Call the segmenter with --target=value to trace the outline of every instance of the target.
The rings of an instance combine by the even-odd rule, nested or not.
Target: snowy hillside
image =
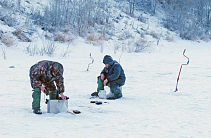
[[[67,138],[71,137],[76,138],[98,137],[105,138],[209,138],[211,135],[210,109],[211,105],[210,88],[211,76],[210,72],[211,68],[211,43],[202,41],[195,42],[182,40],[174,33],[169,31],[162,27],[158,18],[144,13],[139,13],[146,22],[146,23],[140,21],[123,13],[117,9],[113,9],[113,16],[118,18],[112,22],[114,35],[102,40],[94,39],[96,36],[92,34],[88,37],[72,36],[70,42],[53,42],[46,38],[46,33],[39,26],[32,26],[37,29],[31,36],[25,33],[33,42],[21,42],[13,33],[17,28],[9,26],[0,20],[0,29],[3,33],[8,32],[14,39],[12,45],[8,47],[0,41],[1,54],[0,61],[1,66],[0,71],[0,82],[1,86],[0,101],[0,138],[22,137],[33,138],[55,138],[62,137]],[[29,70],[31,66],[41,60],[50,60],[57,61],[63,64],[64,68],[65,95],[71,98],[68,101],[69,110],[80,110],[81,114],[75,115],[68,113],[58,113],[60,114],[47,113],[47,106],[45,103],[46,96],[42,93],[41,103],[42,115],[36,115],[32,113],[31,105],[32,99],[32,91],[29,78]],[[101,106],[91,103],[90,94],[96,90],[97,85],[96,78],[104,67],[102,60],[106,54],[110,55],[122,65],[126,75],[126,82],[123,88],[123,97],[115,100],[96,99],[104,102]],[[187,63],[187,59],[183,55],[183,49],[186,49],[186,54],[190,59],[190,64],[182,67],[178,88],[178,92],[174,92],[179,71],[181,64]],[[56,49],[49,53],[43,53],[43,49],[49,46]],[[89,54],[91,53],[95,63],[90,65],[89,71],[87,71],[87,66],[91,61]],[[36,6],[38,2],[26,2],[27,7]],[[147,47],[143,49],[135,49],[134,45],[139,46],[140,43]],[[108,86],[106,87],[107,94],[109,92]],[[31,32],[26,29],[25,32]],[[39,3],[44,4],[41,0]]]

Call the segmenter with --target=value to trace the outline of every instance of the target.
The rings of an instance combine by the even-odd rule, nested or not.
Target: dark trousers
[[[109,88],[110,86],[110,90],[113,94],[114,93],[120,92],[121,94],[121,90],[120,87],[123,83],[124,82],[120,79],[117,79],[117,80],[109,82],[107,85]],[[105,81],[100,79],[102,78],[98,77],[98,83],[97,92],[101,91],[99,90],[104,90],[104,85],[103,82]]]

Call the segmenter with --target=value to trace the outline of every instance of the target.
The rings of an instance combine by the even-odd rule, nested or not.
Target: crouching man
[[[42,114],[40,107],[40,105],[41,91],[48,95],[50,99],[57,99],[59,93],[63,100],[66,100],[66,96],[63,95],[64,91],[64,85],[63,72],[63,68],[62,64],[52,61],[44,60],[35,64],[30,68],[30,72],[29,77],[30,75],[31,86],[33,89],[32,97],[33,99],[32,105],[33,113],[38,114]]]
[[[98,96],[98,94],[100,90],[104,90],[104,86],[106,86],[110,87],[110,93],[105,97],[108,99],[117,99],[121,97],[122,97],[122,92],[121,85],[122,87],[125,83],[126,78],[124,72],[123,68],[122,67],[117,61],[113,60],[111,56],[107,55],[105,56],[104,57],[103,62],[105,65],[105,66],[100,75],[98,78],[98,85],[97,92],[94,92],[90,95],[93,96]]]

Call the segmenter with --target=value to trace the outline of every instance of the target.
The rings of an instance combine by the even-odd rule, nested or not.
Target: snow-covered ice
[[[40,137],[50,138],[55,137],[83,137],[120,138],[124,137],[143,138],[209,138],[211,135],[211,122],[210,118],[211,112],[211,103],[210,88],[211,76],[210,72],[211,68],[211,43],[199,42],[201,43],[181,40],[171,43],[165,41],[161,41],[159,46],[155,46],[154,51],[150,52],[136,53],[124,53],[118,52],[115,55],[110,45],[104,47],[104,52],[100,53],[99,47],[89,45],[79,39],[75,41],[74,47],[68,57],[65,58],[58,56],[49,57],[45,56],[29,56],[22,51],[25,43],[21,43],[16,47],[11,47],[7,49],[7,59],[0,58],[0,81],[1,86],[0,101],[0,137],[4,138],[19,137],[39,138]],[[57,61],[63,64],[64,68],[65,90],[65,95],[70,97],[69,104],[69,110],[79,109],[82,113],[78,115],[74,115],[67,113],[61,113],[57,114],[47,113],[47,106],[44,102],[46,97],[42,94],[41,104],[41,108],[44,114],[40,115],[33,114],[31,109],[32,93],[29,78],[29,68],[37,62],[44,59]],[[89,98],[91,93],[96,90],[97,85],[96,78],[104,66],[102,60],[105,54],[108,54],[118,61],[121,54],[121,59],[120,63],[123,67],[127,78],[125,86],[123,86],[123,98],[116,100],[100,100],[109,102],[101,105],[91,104]],[[185,54],[190,58],[190,64],[183,67],[180,77],[178,88],[178,92],[174,92],[176,85],[176,81],[179,71],[180,65],[188,60],[182,55],[183,49],[187,49]],[[89,57],[90,52],[95,60],[94,64],[90,65],[89,71],[86,71],[88,63],[92,62]],[[16,68],[8,68],[13,65]],[[58,46],[62,47],[62,43]],[[107,92],[110,90],[106,88]]]

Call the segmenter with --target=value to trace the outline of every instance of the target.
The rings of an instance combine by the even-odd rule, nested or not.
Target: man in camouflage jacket
[[[121,85],[122,87],[125,83],[126,78],[124,72],[123,68],[122,67],[117,61],[113,60],[111,56],[109,55],[105,55],[107,56],[104,56],[103,62],[105,65],[105,66],[101,72],[99,77],[98,78],[98,83],[97,92],[94,92],[90,95],[93,96],[98,96],[100,90],[104,90],[104,86],[109,86],[110,88],[110,93],[105,97],[108,99],[117,99],[121,97],[122,97],[122,92]]]
[[[62,64],[53,61],[43,60],[33,65],[30,69],[30,75],[29,73],[31,84],[32,89],[33,87],[33,92],[32,96],[33,100],[32,105],[33,113],[38,114],[42,114],[41,110],[40,109],[40,105],[41,91],[43,91],[47,95],[49,94],[50,99],[56,99],[59,93],[64,101],[66,98],[67,97],[63,95],[64,91],[64,83],[63,72],[63,68]],[[54,83],[54,81],[56,83],[56,87]]]

